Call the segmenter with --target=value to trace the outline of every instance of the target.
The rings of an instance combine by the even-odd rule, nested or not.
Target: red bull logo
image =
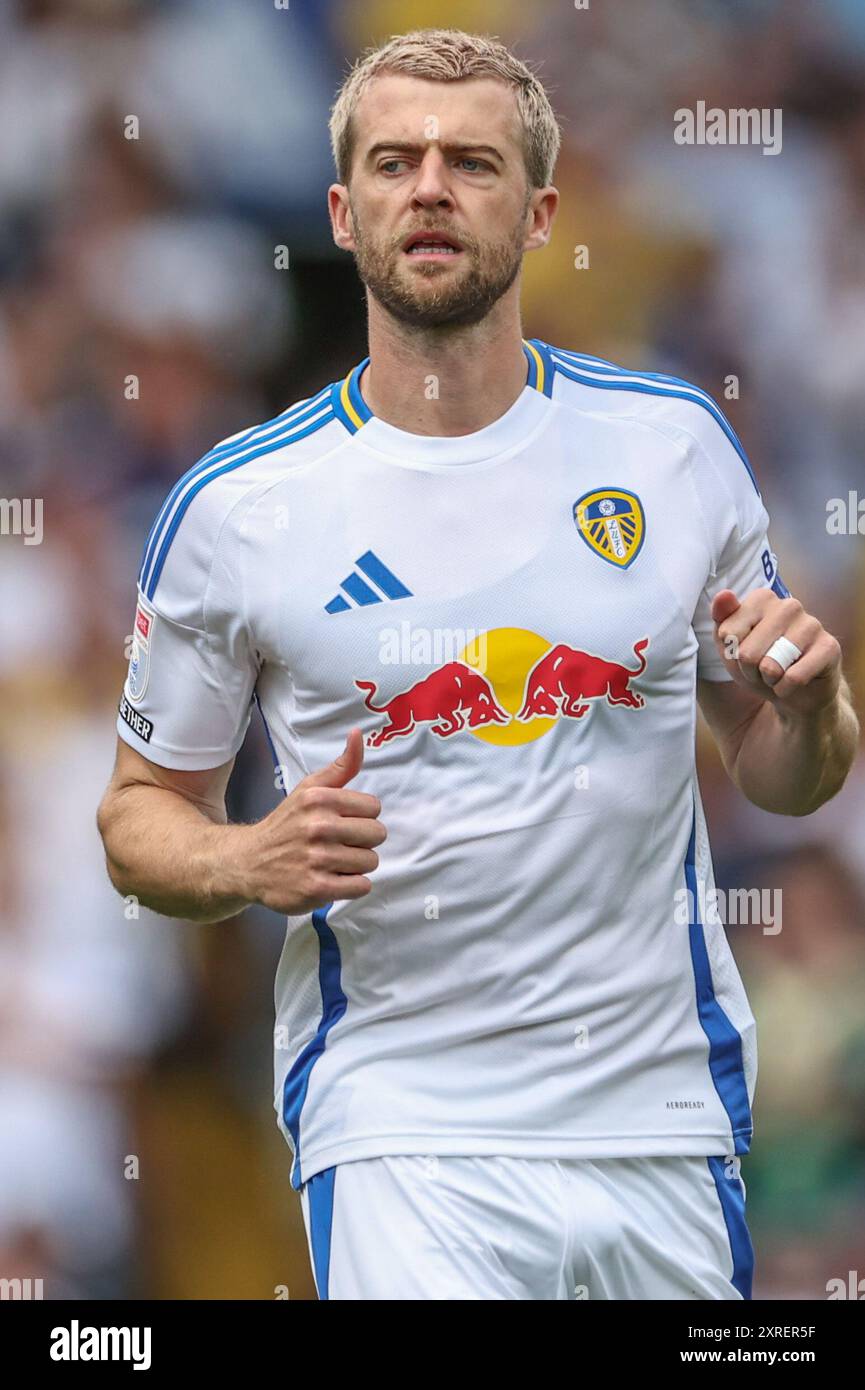
[[[559,643],[538,662],[529,674],[524,703],[516,718],[522,720],[558,714],[565,717],[579,719],[585,716],[592,700],[605,699],[609,705],[624,705],[636,709],[644,707],[644,696],[630,690],[630,681],[645,671],[646,663],[643,653],[648,644],[648,637],[634,644],[633,651],[638,660],[637,668],[631,668]]]
[[[499,629],[483,634],[484,668],[478,666],[478,641],[469,644],[457,660],[450,661],[387,700],[378,701],[375,681],[355,680],[368,709],[385,717],[383,725],[366,736],[367,747],[374,748],[413,733],[423,724],[442,739],[466,730],[486,741],[504,744],[526,743],[548,732],[559,718],[583,720],[595,702],[637,710],[645,707],[645,697],[630,687],[646,668],[647,637],[633,643],[635,666],[628,666],[563,643],[551,644],[537,634],[521,629]]]
[[[377,747],[391,739],[411,734],[419,723],[429,723],[431,732],[441,737],[448,737],[467,727],[474,729],[491,722],[506,724],[511,716],[497,702],[492,685],[482,674],[460,661],[453,661],[437,670],[382,705],[372,703],[376,688],[373,682],[355,680],[357,687],[366,692],[365,703],[370,710],[387,715],[388,722],[384,727],[367,737],[367,747]]]

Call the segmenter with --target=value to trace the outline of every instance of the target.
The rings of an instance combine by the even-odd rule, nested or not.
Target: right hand
[[[376,796],[345,788],[362,767],[364,746],[361,731],[354,727],[349,733],[343,752],[327,767],[304,778],[276,809],[255,825],[242,827],[240,847],[245,894],[249,900],[290,916],[301,915],[336,900],[361,898],[371,892],[372,884],[367,876],[380,862],[374,848],[386,839],[386,830],[377,818],[382,805]]]

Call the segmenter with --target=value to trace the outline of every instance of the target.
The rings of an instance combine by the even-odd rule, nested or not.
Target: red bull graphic
[[[459,660],[448,663],[385,703],[378,705],[372,702],[377,689],[374,682],[355,680],[356,687],[365,692],[365,704],[370,710],[386,715],[389,722],[382,728],[367,736],[367,747],[378,747],[394,738],[410,735],[420,723],[428,723],[432,733],[442,737],[449,737],[468,726],[471,730],[491,722],[508,723],[511,715],[498,704],[491,684],[484,675]]]
[[[645,707],[645,697],[631,686],[646,669],[647,636],[632,644],[637,665],[629,666],[563,643],[554,644],[537,633],[522,628],[497,628],[469,644],[453,659],[387,700],[378,699],[375,681],[355,679],[368,709],[386,718],[383,724],[365,737],[368,748],[376,748],[410,735],[423,725],[442,739],[464,731],[483,741],[503,745],[524,744],[546,735],[561,718],[582,720],[598,700],[609,706],[637,710]]]
[[[561,643],[556,645],[537,662],[527,678],[524,702],[517,716],[522,721],[558,715],[576,719],[583,718],[589,710],[591,700],[604,699],[611,705],[624,705],[638,710],[645,704],[644,696],[630,690],[630,682],[645,670],[646,660],[643,654],[649,639],[645,638],[634,644],[633,650],[639,664],[633,669]]]

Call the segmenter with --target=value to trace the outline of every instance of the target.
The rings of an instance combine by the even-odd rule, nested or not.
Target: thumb
[[[333,761],[322,769],[309,775],[305,780],[308,785],[326,786],[339,788],[344,786],[355,777],[360,770],[363,760],[363,737],[359,728],[353,728],[349,732],[344,749]]]
[[[734,592],[729,589],[723,589],[714,596],[711,606],[711,618],[716,625],[724,621],[729,617],[741,606]]]

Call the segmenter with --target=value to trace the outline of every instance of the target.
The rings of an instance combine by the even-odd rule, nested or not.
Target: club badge
[[[573,504],[573,516],[578,532],[589,547],[605,561],[620,568],[628,568],[637,557],[643,542],[645,531],[645,519],[642,505],[636,494],[621,488],[603,488],[586,493]]]

